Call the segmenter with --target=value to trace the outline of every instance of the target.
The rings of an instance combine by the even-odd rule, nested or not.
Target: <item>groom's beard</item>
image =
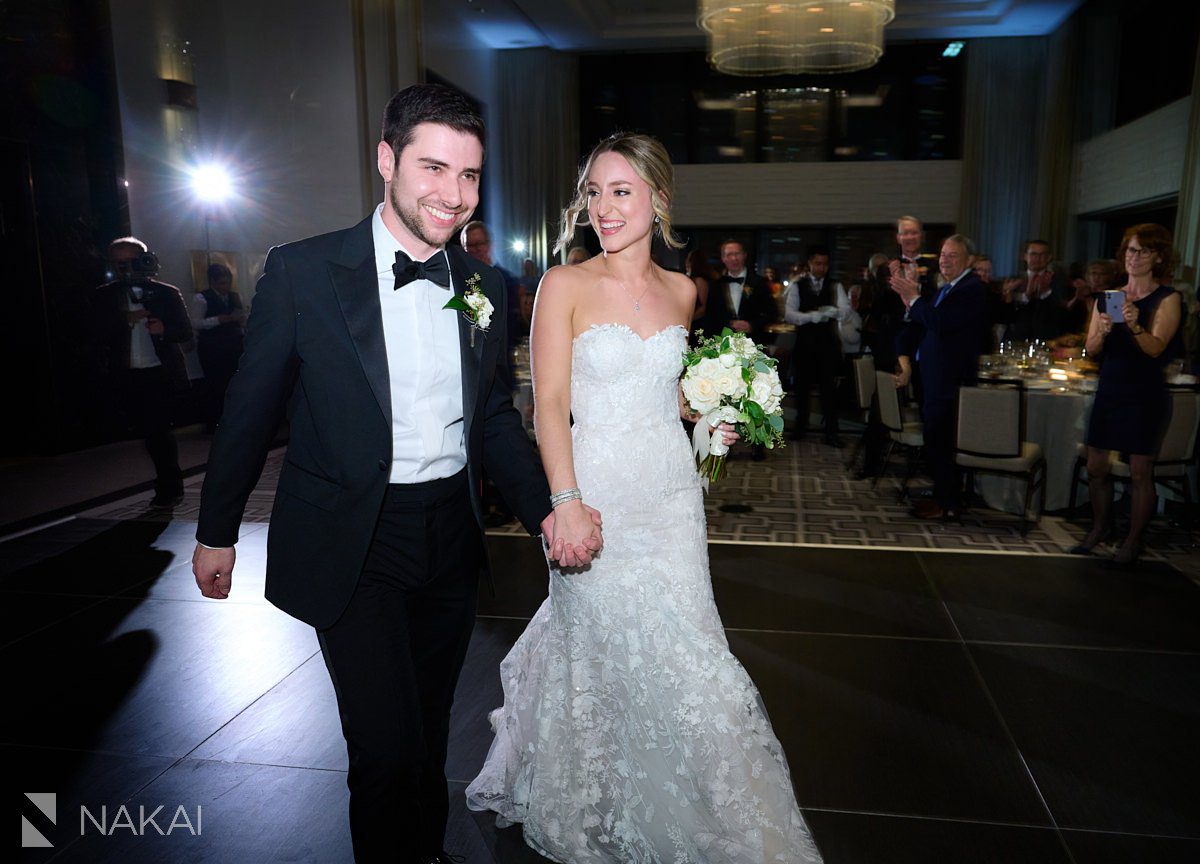
[[[469,220],[473,210],[465,210],[457,214],[454,225],[446,228],[441,228],[427,225],[422,218],[423,209],[419,201],[413,208],[406,208],[402,205],[396,190],[389,186],[389,199],[391,207],[401,222],[410,233],[425,244],[434,247],[443,247]],[[456,212],[451,208],[438,207],[447,212]]]

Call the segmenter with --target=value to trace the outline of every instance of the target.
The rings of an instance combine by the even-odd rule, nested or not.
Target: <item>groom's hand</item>
[[[231,576],[235,561],[235,547],[217,548],[209,548],[198,543],[193,554],[192,569],[197,584],[203,596],[214,599],[226,599],[231,591]]]

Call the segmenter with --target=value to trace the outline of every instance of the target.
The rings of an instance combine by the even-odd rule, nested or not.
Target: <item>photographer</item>
[[[159,267],[157,257],[150,253],[144,243],[132,236],[115,239],[108,247],[111,280],[95,289],[93,299],[94,321],[100,337],[102,356],[116,400],[128,423],[143,438],[156,470],[155,493],[151,506],[167,508],[176,506],[182,498],[183,486],[176,442],[172,430],[172,405],[176,395],[190,387],[181,346],[191,339],[192,331],[182,294],[175,286],[155,280]]]

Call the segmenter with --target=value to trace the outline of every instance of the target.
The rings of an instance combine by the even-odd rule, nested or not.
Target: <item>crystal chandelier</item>
[[[719,71],[734,75],[768,75],[790,73],[838,73],[863,69],[874,65],[883,54],[883,28],[895,17],[895,0],[792,0],[788,2],[735,2],[731,0],[699,0],[698,25],[709,33],[709,61]]]

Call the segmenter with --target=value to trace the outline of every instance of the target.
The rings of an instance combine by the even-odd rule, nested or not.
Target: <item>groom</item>
[[[239,522],[286,403],[290,403],[290,438],[271,518],[266,579],[266,599],[314,627],[334,687],[349,754],[350,824],[356,862],[440,862],[449,802],[444,770],[451,703],[473,625],[478,575],[487,566],[480,495],[481,474],[487,471],[527,530],[553,538],[554,521],[547,482],[496,368],[505,344],[506,296],[498,273],[445,243],[468,221],[478,201],[485,133],[482,118],[462,95],[437,85],[415,85],[397,93],[387,104],[376,163],[386,185],[383,205],[355,227],[271,249],[257,289],[238,372],[230,385],[204,483],[193,570],[202,594],[216,599],[229,596]],[[596,533],[559,558],[566,565],[587,563],[600,546],[598,513]],[[444,308],[452,296],[468,301],[473,314]]]

